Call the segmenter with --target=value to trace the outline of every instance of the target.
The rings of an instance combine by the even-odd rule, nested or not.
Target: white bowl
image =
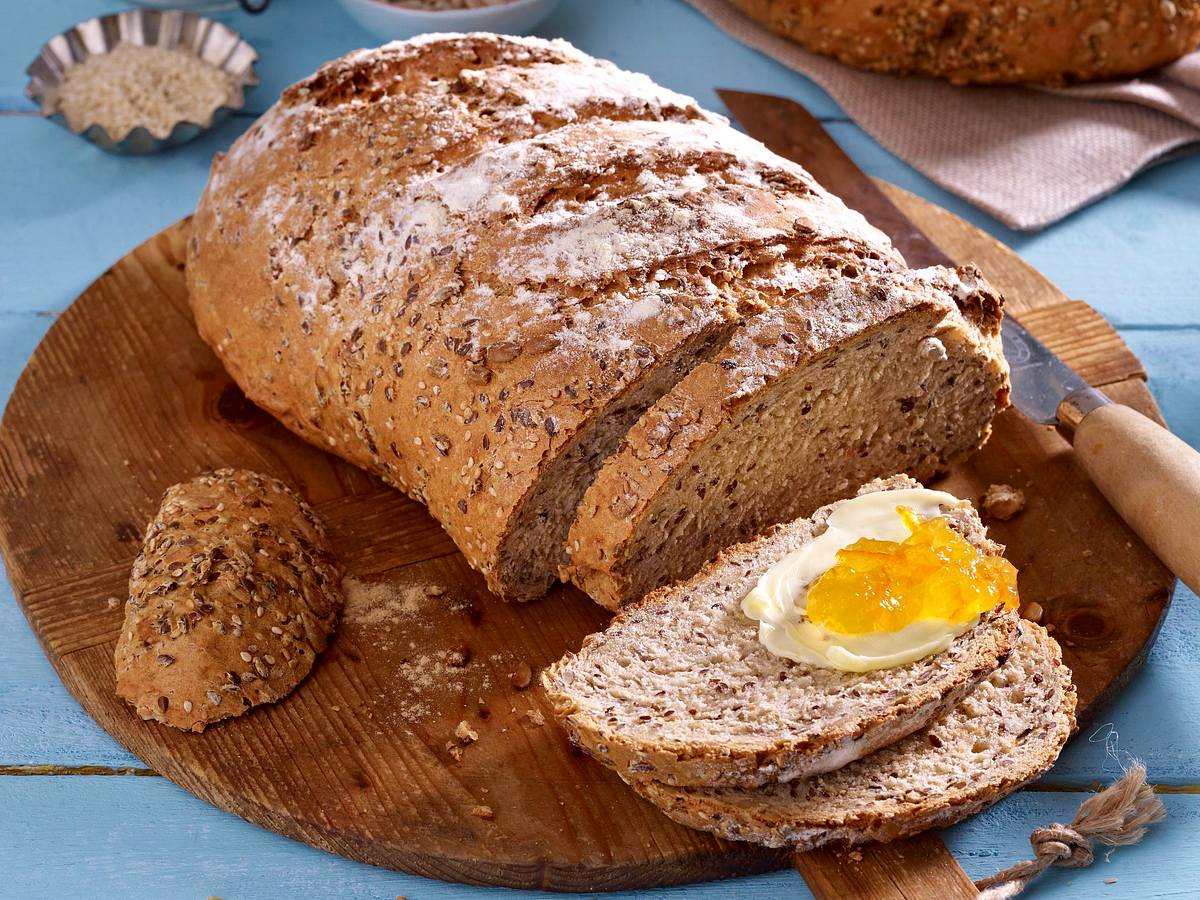
[[[427,32],[461,32],[484,31],[514,34],[526,34],[549,16],[558,5],[559,0],[520,0],[472,9],[435,11],[422,11],[394,5],[378,0],[339,0],[344,9],[365,28],[384,40],[406,39]]]

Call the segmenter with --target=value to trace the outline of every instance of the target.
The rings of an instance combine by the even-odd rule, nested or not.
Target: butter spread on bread
[[[545,672],[542,680],[565,728],[581,747],[619,772],[681,785],[759,785],[827,772],[920,728],[965,696],[972,687],[998,667],[1011,650],[1018,617],[1001,606],[988,612],[940,653],[895,668],[864,672],[847,672],[793,661],[772,653],[758,639],[758,624],[743,613],[740,605],[766,571],[789,554],[811,542],[823,531],[836,503],[809,517],[772,528],[755,540],[729,548],[690,579],[659,590],[619,612],[604,632],[587,637],[578,653],[569,654]],[[987,554],[998,554],[968,502],[944,508],[946,520],[958,533]],[[920,487],[905,476],[865,485],[863,493]]]
[[[899,666],[945,650],[954,639],[977,624],[980,616],[1002,603],[1011,610],[1017,607],[1016,569],[1002,557],[986,555],[952,531],[941,511],[959,505],[958,499],[944,492],[916,489],[862,494],[839,504],[827,520],[825,530],[812,541],[789,554],[765,572],[741,604],[744,614],[759,622],[759,639],[770,652],[796,661],[846,671],[867,671]]]

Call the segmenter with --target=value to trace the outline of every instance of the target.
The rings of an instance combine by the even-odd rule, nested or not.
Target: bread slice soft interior
[[[614,610],[660,586],[690,575],[721,549],[846,495],[858,484],[899,471],[927,480],[986,441],[994,411],[1007,405],[1008,376],[999,341],[1001,297],[972,269],[933,268],[823,285],[743,325],[726,348],[692,371],[646,413],[600,471],[582,501],[567,542],[571,558],[561,573],[602,604]]]
[[[1016,644],[1007,662],[973,689],[961,703],[925,729],[838,770],[817,777],[752,789],[675,787],[644,778],[627,778],[634,789],[678,822],[729,839],[806,850],[831,842],[889,841],[957,822],[978,812],[1045,772],[1055,761],[1075,726],[1076,692],[1056,642],[1039,626],[1022,620]]]
[[[649,777],[669,784],[754,786],[831,771],[919,729],[960,699],[1001,664],[1010,651],[1016,628],[1016,614],[995,609],[954,641],[946,651],[897,668],[857,674],[810,666],[775,656],[759,642],[757,623],[743,614],[739,604],[770,566],[823,531],[834,504],[821,509],[811,518],[780,526],[755,541],[728,549],[689,581],[661,589],[618,615],[604,632],[590,636],[577,654],[569,654],[545,672],[542,678],[558,717],[576,744],[626,776]],[[999,553],[967,502],[944,510],[953,527],[987,553]],[[914,480],[900,476],[866,485],[861,492],[916,487]]]

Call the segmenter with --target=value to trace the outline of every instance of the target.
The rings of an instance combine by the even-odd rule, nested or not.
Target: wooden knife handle
[[[1115,510],[1174,574],[1195,593],[1200,593],[1200,453],[1162,426],[1129,407],[1113,403],[1094,408],[1078,421],[1072,442],[1081,465]]]

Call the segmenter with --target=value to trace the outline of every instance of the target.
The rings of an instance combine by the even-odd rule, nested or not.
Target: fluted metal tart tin
[[[25,93],[40,105],[43,115],[109,152],[121,154],[142,154],[153,153],[192,140],[235,111],[244,108],[246,92],[258,84],[254,66],[259,55],[240,35],[220,22],[180,10],[137,9],[92,18],[79,23],[48,41],[25,72],[31,77]],[[72,129],[59,108],[58,93],[67,71],[89,57],[107,53],[121,43],[187,50],[230,75],[233,82],[233,90],[228,102],[218,107],[205,120],[197,122],[182,120],[175,123],[166,137],[155,136],[145,127],[137,126],[120,140],[115,140],[101,124],[90,123],[81,132]]]

